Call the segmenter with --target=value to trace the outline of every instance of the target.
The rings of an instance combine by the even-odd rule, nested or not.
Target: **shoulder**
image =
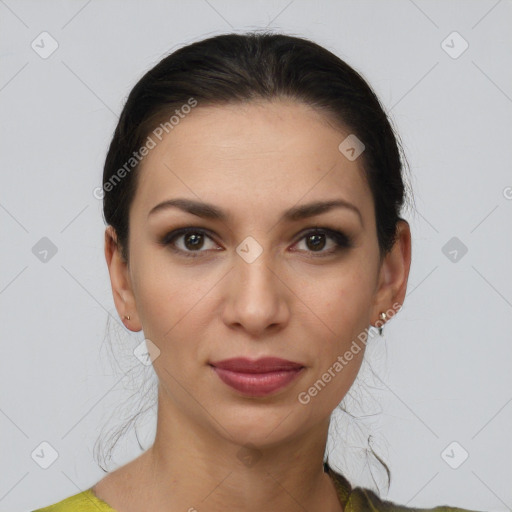
[[[33,512],[116,512],[107,503],[100,499],[93,493],[91,489],[87,489],[87,490],[66,498],[54,504],[32,511]]]
[[[346,508],[346,512],[351,512],[371,510],[377,512],[463,512],[478,512],[480,511],[466,509],[445,505],[438,506],[431,508],[413,508],[397,504],[380,498],[372,491],[358,487],[351,492]]]
[[[465,509],[444,505],[426,509],[424,508],[415,508],[399,505],[393,502],[381,499],[376,493],[371,490],[359,487],[353,488],[345,477],[326,465],[326,469],[334,480],[340,500],[344,507],[344,512],[364,512],[368,511],[375,512],[481,512],[475,510]]]

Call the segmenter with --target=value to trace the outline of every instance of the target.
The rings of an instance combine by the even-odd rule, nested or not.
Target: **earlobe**
[[[397,234],[395,243],[390,252],[386,254],[382,263],[380,273],[378,291],[377,289],[372,316],[374,319],[371,325],[376,324],[383,325],[383,321],[389,320],[401,308],[406,292],[411,261],[411,237],[410,228],[408,222],[402,219],[397,224]],[[386,312],[387,319],[382,318],[382,312]]]
[[[116,309],[123,320],[124,325],[130,330],[137,333],[141,328],[135,306],[135,301],[132,289],[127,262],[122,258],[121,249],[117,242],[117,237],[113,226],[107,226],[105,233],[105,256],[110,276],[113,297]]]

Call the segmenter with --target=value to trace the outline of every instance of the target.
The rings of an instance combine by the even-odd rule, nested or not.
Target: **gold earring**
[[[126,315],[123,317],[127,320],[130,320],[130,315]]]
[[[379,315],[379,317],[385,324],[385,322],[387,318],[387,314],[385,312],[381,312]],[[382,335],[382,329],[383,329],[382,325],[378,327],[379,333],[379,335],[383,336]]]

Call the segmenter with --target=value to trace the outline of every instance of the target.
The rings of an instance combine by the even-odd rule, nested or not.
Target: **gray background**
[[[69,1],[53,2],[0,0],[1,223],[0,318],[2,339],[0,417],[0,511],[25,512],[82,491],[104,476],[93,458],[93,446],[103,424],[121,419],[119,410],[108,420],[115,407],[139,389],[127,376],[139,371],[130,353],[143,339],[143,333],[132,334],[123,327],[114,308],[103,250],[104,227],[100,202],[92,194],[99,184],[106,150],[125,97],[142,74],[172,49],[213,34],[265,27],[309,38],[327,47],[363,73],[381,98],[401,135],[410,165],[417,209],[404,213],[413,230],[413,260],[405,306],[384,330],[384,338],[377,338],[367,353],[378,376],[373,387],[355,385],[353,392],[367,407],[380,413],[355,423],[340,423],[338,439],[332,439],[332,456],[355,485],[370,481],[357,432],[366,428],[377,437],[375,448],[392,469],[392,483],[387,498],[413,507],[447,504],[481,510],[510,510],[512,506],[512,388],[511,384],[512,232],[512,128],[511,1],[253,1],[201,0],[185,2]],[[139,454],[136,437],[128,435],[116,453],[116,464],[125,463]],[[148,441],[154,428],[154,409],[144,430]],[[41,467],[52,453],[49,443],[58,456],[46,470]],[[56,254],[39,252],[50,246],[46,236],[56,248]],[[120,349],[111,353],[106,332]],[[47,56],[54,39],[59,47]]]

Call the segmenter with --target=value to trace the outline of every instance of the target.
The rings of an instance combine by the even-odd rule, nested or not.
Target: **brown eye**
[[[164,236],[160,241],[161,245],[168,246],[175,252],[186,257],[199,257],[209,250],[219,250],[219,246],[214,241],[212,237],[204,229],[189,227],[179,229],[171,232]],[[305,249],[299,249],[299,252],[305,252],[310,254],[314,257],[320,257],[332,255],[342,250],[353,246],[351,239],[343,233],[338,231],[326,228],[316,228],[304,234],[297,244],[304,241],[305,245]],[[209,239],[213,245],[209,248],[205,247]],[[328,249],[324,250],[327,245]]]
[[[192,250],[200,249],[204,243],[204,235],[200,233],[188,233],[183,236],[184,244],[187,249]]]
[[[201,256],[202,253],[207,251],[200,250],[204,248],[206,240],[213,240],[204,230],[197,228],[183,228],[174,231],[164,236],[160,243],[165,246],[170,246],[172,250],[187,257],[196,257]],[[182,240],[181,247],[178,242]]]
[[[316,234],[311,234],[306,237],[306,243],[310,249],[314,251],[321,250],[325,247],[326,243],[325,239],[326,235],[322,233],[323,234],[319,234],[315,233]]]
[[[308,232],[301,238],[299,242],[304,240],[306,247],[306,252],[318,253],[318,256],[327,256],[338,252],[341,250],[352,247],[352,242],[350,238],[341,232],[324,228],[317,228]],[[327,240],[331,240],[330,249],[324,251],[323,249],[328,245]]]

